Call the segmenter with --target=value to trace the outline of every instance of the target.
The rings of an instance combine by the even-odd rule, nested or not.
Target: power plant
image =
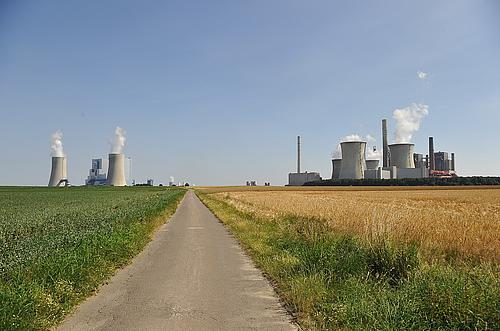
[[[456,176],[455,167],[455,153],[434,152],[434,141],[433,137],[429,137],[429,150],[428,155],[419,154],[414,151],[415,145],[409,142],[388,144],[387,129],[387,119],[382,119],[382,142],[383,146],[382,161],[382,167],[379,166],[380,160],[376,159],[366,159],[366,142],[361,140],[355,141],[345,141],[341,142],[342,158],[332,158],[332,179],[390,179],[413,178],[442,177],[451,177]]]

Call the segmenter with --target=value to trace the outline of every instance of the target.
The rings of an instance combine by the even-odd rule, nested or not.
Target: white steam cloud
[[[346,136],[341,139],[341,142],[348,142],[359,141],[363,141],[362,137],[360,135],[356,134],[353,134]]]
[[[376,146],[371,147],[373,148],[368,148],[367,151],[366,158],[369,160],[380,160],[382,157],[382,151],[377,149]]]
[[[62,141],[63,135],[61,131],[57,131],[51,135],[51,155],[54,157],[63,157],[64,153]]]
[[[341,149],[341,145],[339,143],[336,147],[336,148],[332,153],[332,159],[341,159],[342,157]]]
[[[123,128],[117,127],[116,127],[115,131],[115,135],[111,144],[112,145],[111,152],[113,154],[119,154],[123,153],[124,145],[125,147],[126,138],[125,136],[126,132]]]
[[[397,109],[393,111],[393,117],[396,121],[395,140],[396,143],[407,143],[411,142],[412,137],[415,132],[419,130],[420,126],[421,120],[428,115],[428,106],[423,104],[416,104],[414,103],[409,106],[402,109]]]
[[[424,80],[427,79],[428,75],[428,73],[420,71],[417,72],[417,76],[420,80]]]

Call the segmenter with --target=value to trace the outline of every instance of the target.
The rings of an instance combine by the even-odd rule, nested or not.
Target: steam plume
[[[427,79],[428,73],[420,71],[417,72],[417,77],[422,80],[423,80]]]
[[[341,159],[342,157],[341,149],[341,145],[339,143],[336,147],[336,148],[332,153],[332,159]]]
[[[363,139],[357,134],[352,134],[347,136],[346,136],[342,138],[341,142],[346,142],[359,141],[363,141]]]
[[[111,153],[114,154],[119,154],[123,153],[123,150],[125,145],[126,139],[125,135],[126,133],[124,129],[119,127],[116,127],[115,131],[115,135],[113,140],[112,142],[112,146]]]
[[[421,120],[428,115],[428,106],[423,104],[416,104],[414,103],[409,106],[402,109],[398,109],[394,110],[393,117],[396,121],[395,140],[396,143],[409,143],[414,133],[419,130],[420,126]]]
[[[63,135],[61,131],[57,131],[51,135],[51,155],[54,157],[64,157],[64,154],[62,141]]]
[[[382,151],[377,149],[376,146],[373,146],[373,148],[368,148],[367,151],[367,159],[372,160],[380,160],[382,157]]]

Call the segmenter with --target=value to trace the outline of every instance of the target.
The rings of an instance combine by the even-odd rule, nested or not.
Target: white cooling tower
[[[380,160],[375,159],[371,159],[373,160],[366,160],[366,169],[369,170],[374,170],[378,169]]]
[[[125,159],[124,154],[117,154],[113,153],[109,155],[109,164],[108,169],[107,184],[111,186],[126,186],[125,173],[125,168],[124,163]]]
[[[342,161],[342,159],[332,159],[332,168],[333,166],[332,173],[332,179],[338,179],[339,177]]]
[[[366,142],[358,141],[351,141],[349,142],[341,142],[342,158],[341,167],[340,171],[339,178],[344,179],[364,179],[364,171],[366,167],[365,155],[366,147]]]
[[[414,152],[414,144],[408,143],[400,143],[394,144],[389,145],[390,154],[391,156],[390,161],[390,165],[399,168],[415,168],[414,160],[413,156]]]
[[[66,161],[65,157],[52,157],[52,164],[51,173],[48,186],[53,187],[58,186],[61,182],[63,180],[67,179]]]

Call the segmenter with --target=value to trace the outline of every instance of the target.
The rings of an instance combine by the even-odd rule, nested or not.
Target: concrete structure
[[[337,179],[339,178],[340,172],[341,167],[342,159],[332,159],[332,179]]]
[[[87,178],[85,181],[85,185],[105,185],[107,184],[107,180],[106,173],[102,173],[101,171],[103,168],[103,160],[101,159],[92,159],[92,165]]]
[[[426,163],[423,154],[414,153],[413,157],[415,166],[415,168],[424,168],[426,167]]]
[[[52,160],[51,173],[48,185],[50,187],[54,187],[59,186],[63,184],[67,185],[67,165],[66,158],[64,157],[52,157]]]
[[[304,173],[289,173],[288,184],[290,186],[301,186],[307,182],[316,181],[318,181],[322,179],[319,173],[315,172],[306,172]]]
[[[384,119],[382,121],[382,131],[383,151],[383,167],[388,167],[390,164],[390,154],[388,146],[387,121],[388,120]]]
[[[397,174],[395,178],[401,179],[404,178],[425,178],[429,177],[429,169],[424,167],[425,168],[398,168],[397,170]]]
[[[350,141],[348,142],[341,142],[342,158],[341,168],[339,178],[344,179],[360,179],[364,178],[364,170],[366,170],[366,162],[365,158],[366,146],[366,142],[362,141]]]
[[[380,167],[376,169],[368,169],[364,171],[364,175],[365,179],[391,179],[391,171],[389,170],[384,170]]]
[[[447,171],[451,170],[451,161],[447,152],[438,152],[434,153],[434,162],[435,166],[434,170],[441,171]]]
[[[390,163],[391,166],[395,166],[398,168],[415,168],[413,156],[414,152],[414,144],[408,143],[400,143],[394,144],[389,145],[390,155],[391,156]]]
[[[374,170],[378,169],[380,160],[366,160],[366,170]]]
[[[297,136],[297,173],[300,173],[300,164],[301,158],[300,160],[301,155],[300,144],[300,136]]]
[[[111,153],[109,156],[109,166],[108,171],[107,184],[111,186],[126,186],[125,173],[124,159],[124,154],[118,154]]]
[[[428,160],[430,172],[431,170],[431,172],[436,169],[435,168],[434,150],[434,144],[433,137],[429,137],[429,155],[430,159]]]
[[[455,154],[453,153],[451,153],[451,169],[449,170],[455,171]]]

